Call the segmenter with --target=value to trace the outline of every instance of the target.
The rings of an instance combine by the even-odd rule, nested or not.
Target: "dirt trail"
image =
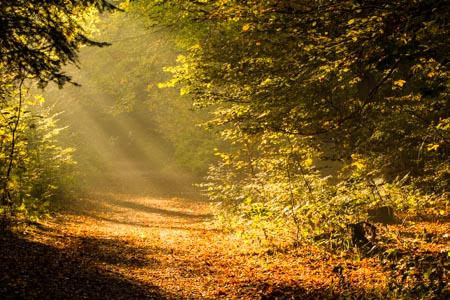
[[[64,204],[54,217],[41,222],[38,227],[27,227],[18,234],[0,234],[0,281],[0,299],[211,299],[224,298],[231,299],[254,298],[253,264],[247,261],[247,246],[237,236],[218,231],[214,222],[210,204],[192,189],[187,179],[179,175],[167,174],[153,174],[134,168],[121,168],[122,172],[111,172],[102,177],[104,181],[96,181],[97,186],[78,199]]]
[[[308,291],[303,285],[320,287],[319,283],[320,269],[311,273],[300,256],[287,258],[263,254],[235,235],[224,233],[216,228],[209,203],[205,200],[170,197],[154,197],[136,194],[126,194],[115,192],[91,192],[84,197],[68,205],[53,218],[43,223],[36,229],[28,229],[25,236],[0,237],[0,266],[7,269],[2,278],[0,273],[0,294],[3,299],[301,299],[317,299],[315,290]],[[308,264],[316,260],[309,255]],[[4,262],[10,262],[5,268]]]
[[[189,183],[180,176],[150,174],[131,168],[125,173],[112,173],[104,178],[103,182],[79,199],[64,204],[54,217],[43,222],[36,228],[28,227],[20,235],[0,234],[0,270],[0,299],[214,299],[223,293],[221,287],[227,283],[228,274],[222,270],[228,268],[228,260],[235,257],[232,248],[240,246],[235,237],[218,231],[214,224],[210,204],[191,188]]]
[[[331,272],[331,267],[323,264],[323,257],[306,249],[304,255],[265,254],[252,245],[234,235],[222,232],[215,227],[209,203],[203,200],[171,197],[154,197],[136,193],[103,192],[97,191],[67,205],[56,217],[44,222],[38,229],[30,230],[25,237],[0,237],[0,267],[6,268],[4,275],[0,275],[0,294],[3,299],[315,299],[336,298],[322,274]]]
[[[260,245],[248,243],[235,235],[222,232],[216,228],[209,203],[198,198],[157,197],[142,193],[101,192],[97,190],[65,206],[55,217],[44,222],[36,228],[27,227],[20,235],[0,234],[0,299],[216,299],[335,299],[352,295],[356,298],[380,298],[381,294],[376,291],[386,283],[386,274],[374,259],[347,262],[334,255],[304,246],[295,253],[267,252],[261,250]],[[347,267],[343,284],[333,270],[344,261]]]
[[[37,231],[33,239],[58,248],[72,255],[82,259],[84,264],[103,273],[108,273],[113,277],[123,278],[140,286],[147,297],[180,299],[197,298],[213,298],[215,291],[214,283],[218,279],[212,267],[222,260],[230,237],[214,229],[210,207],[206,201],[175,198],[164,198],[114,193],[91,193],[60,213],[56,218],[44,224],[45,230]]]
[[[213,219],[210,203],[189,190],[181,194],[180,186],[167,184],[155,194],[148,190],[131,188],[147,186],[148,176],[136,176],[120,181],[114,186],[94,189],[79,199],[66,204],[55,216],[35,228],[28,227],[19,235],[0,234],[0,282],[0,299],[7,299],[272,299],[334,299],[351,294],[358,298],[362,295],[378,298],[377,289],[387,282],[386,275],[373,259],[353,261],[351,265],[346,261],[346,281],[342,281],[333,270],[342,263],[337,256],[306,245],[293,252],[264,251],[258,243],[253,244],[235,235],[219,231]]]

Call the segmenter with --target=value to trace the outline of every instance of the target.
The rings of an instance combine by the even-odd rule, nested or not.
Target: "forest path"
[[[231,244],[237,244],[231,241],[232,237],[216,230],[212,222],[212,214],[209,203],[205,201],[177,198],[152,197],[144,195],[107,192],[91,192],[79,200],[70,204],[61,211],[56,218],[50,220],[44,224],[44,229],[33,234],[34,240],[59,248],[78,260],[82,265],[138,285],[142,291],[142,296],[151,298],[190,299],[215,298],[221,277],[227,276],[221,271]],[[126,299],[135,297],[125,294],[116,297]]]
[[[323,289],[323,272],[330,272],[330,266],[321,266],[323,258],[305,249],[303,255],[295,256],[263,252],[258,243],[252,244],[234,234],[229,234],[218,229],[213,217],[210,204],[206,200],[172,197],[157,197],[134,193],[106,192],[97,191],[88,193],[83,197],[66,205],[55,217],[44,222],[36,230],[29,229],[28,238],[19,240],[19,246],[25,254],[18,257],[16,249],[6,260],[12,260],[22,266],[15,266],[14,270],[20,269],[21,274],[7,275],[20,278],[6,278],[11,282],[23,281],[21,285],[2,291],[0,278],[0,295],[7,295],[7,299],[296,299],[294,295],[303,299],[315,299],[319,296],[334,295],[327,288]],[[18,245],[6,245],[5,249],[17,248]],[[23,272],[27,272],[27,278],[23,280]],[[18,240],[9,242],[17,244]]]
[[[356,298],[376,299],[381,297],[378,290],[386,284],[389,274],[375,258],[358,260],[321,251],[317,248],[304,246],[294,251],[266,251],[257,243],[251,243],[240,237],[220,231],[214,221],[209,203],[199,197],[151,196],[147,193],[125,193],[117,191],[116,187],[105,191],[97,190],[88,193],[76,201],[67,204],[52,218],[35,227],[27,227],[19,234],[0,234],[0,299],[207,299],[335,299],[352,295]],[[345,279],[340,279],[339,274],[333,271],[343,263],[346,267]],[[448,225],[439,224],[440,235],[448,231]]]
[[[335,299],[338,291],[332,270],[335,266],[331,256],[306,245],[293,252],[265,251],[259,243],[253,243],[235,234],[229,234],[220,230],[214,220],[210,204],[178,179],[174,182],[139,172],[135,174],[119,174],[117,178],[108,177],[105,182],[78,199],[64,204],[54,217],[42,222],[36,227],[27,227],[18,235],[0,235],[0,270],[0,299],[201,299]],[[365,274],[355,270],[353,292],[358,294],[364,291],[361,287],[366,279]],[[106,182],[115,183],[107,187]]]

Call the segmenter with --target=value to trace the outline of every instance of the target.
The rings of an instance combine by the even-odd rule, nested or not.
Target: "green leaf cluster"
[[[11,91],[9,102],[3,103],[0,112],[0,192],[2,213],[6,216],[10,215],[16,217],[20,215],[32,220],[41,217],[48,212],[52,202],[56,198],[68,193],[74,176],[72,167],[75,163],[72,158],[73,149],[60,147],[56,138],[63,129],[57,126],[57,114],[52,114],[51,109],[42,107],[43,100],[42,96],[32,96],[27,89]]]
[[[0,69],[4,74],[8,74],[12,80],[19,80],[23,78],[32,78],[37,80],[44,86],[50,81],[56,82],[61,86],[71,78],[60,69],[65,65],[77,62],[77,53],[80,47],[87,45],[105,46],[105,43],[95,42],[88,37],[89,33],[87,26],[95,9],[103,10],[112,9],[113,5],[103,0],[85,0],[81,1],[67,0],[63,1],[55,0],[48,1],[30,0],[5,0],[0,3]]]
[[[315,210],[327,212],[328,217],[340,224],[364,217],[365,210],[372,206],[390,202],[389,193],[373,193],[377,189],[390,187],[392,193],[408,185],[415,191],[419,190],[425,199],[430,194],[448,203],[450,141],[448,119],[450,115],[449,96],[449,26],[448,1],[336,1],[332,0],[320,1],[187,1],[143,1],[135,6],[135,11],[146,14],[153,23],[172,28],[178,34],[186,53],[179,57],[178,65],[167,69],[174,77],[166,86],[181,85],[183,94],[191,95],[195,107],[213,109],[213,116],[207,124],[221,131],[223,139],[231,146],[220,155],[223,162],[212,168],[209,188],[213,198],[240,214],[247,209],[250,213],[241,215],[242,220],[250,220],[253,210],[261,223],[260,209],[274,211],[269,204],[281,197],[285,199],[275,206],[277,213],[264,213],[264,219],[282,218],[283,209],[299,208],[298,212],[290,214],[293,225],[279,228],[308,228],[305,223]],[[327,174],[334,177],[323,191],[307,187],[321,186]],[[269,187],[273,193],[261,198],[261,187],[254,188],[255,182],[264,187]],[[293,154],[301,165],[313,164],[308,168],[291,168]],[[318,216],[310,220],[314,225],[326,230]],[[295,141],[293,150],[289,150],[287,139]],[[294,195],[294,205],[289,206],[290,195]],[[268,142],[267,136],[277,136]],[[313,203],[304,200],[313,197]],[[277,157],[273,162],[273,152]]]
[[[56,116],[42,107],[43,97],[32,96],[30,87],[37,83],[42,87],[53,81],[61,87],[72,78],[61,69],[68,64],[76,64],[79,49],[86,45],[103,46],[107,44],[94,41],[88,37],[92,32],[97,12],[114,9],[113,5],[103,0],[84,0],[16,1],[6,0],[0,2],[0,168],[0,198],[1,212],[5,218],[10,214],[23,213],[30,218],[34,217],[31,213],[45,211],[51,200],[55,197],[58,187],[68,183],[69,166],[73,164],[71,157],[72,149],[58,146],[56,138],[61,129],[56,126]]]

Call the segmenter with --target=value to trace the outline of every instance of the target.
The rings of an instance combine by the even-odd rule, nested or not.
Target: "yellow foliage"
[[[427,146],[427,150],[430,151],[437,151],[438,147],[439,149],[439,144],[428,144]]]
[[[304,162],[306,167],[308,167],[312,166],[313,162],[312,158],[311,157],[307,157],[309,158],[306,158]]]
[[[399,87],[403,87],[406,82],[405,80],[396,80],[398,81],[394,81],[394,85]]]
[[[250,29],[250,25],[248,24],[247,24],[242,27],[242,31],[248,31]]]

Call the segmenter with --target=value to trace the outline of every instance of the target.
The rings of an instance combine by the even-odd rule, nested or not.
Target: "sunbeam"
[[[80,70],[74,69],[70,70],[75,82],[80,83],[82,87],[74,86],[68,86],[62,90],[50,87],[45,91],[45,97],[49,105],[55,105],[56,109],[64,112],[60,118],[64,125],[68,124],[70,133],[68,143],[74,143],[77,150],[77,158],[81,167],[81,174],[87,178],[86,182],[90,189],[109,191],[113,190],[121,193],[140,194],[163,197],[173,196],[182,197],[197,196],[198,192],[193,186],[193,179],[177,165],[174,159],[174,150],[172,145],[164,138],[145,101],[146,93],[141,93],[140,99],[133,99],[135,108],[131,111],[114,112],[114,106],[117,102],[115,95],[121,94],[119,89],[128,88],[118,84],[113,86],[119,90],[107,90],[103,84],[108,81],[112,82],[115,76],[124,71],[120,65],[115,70],[113,66],[107,66],[111,69],[97,73],[94,65],[85,65]],[[107,57],[116,55],[117,49],[113,47],[99,50]],[[144,88],[146,83],[150,79],[142,79],[137,88]]]

